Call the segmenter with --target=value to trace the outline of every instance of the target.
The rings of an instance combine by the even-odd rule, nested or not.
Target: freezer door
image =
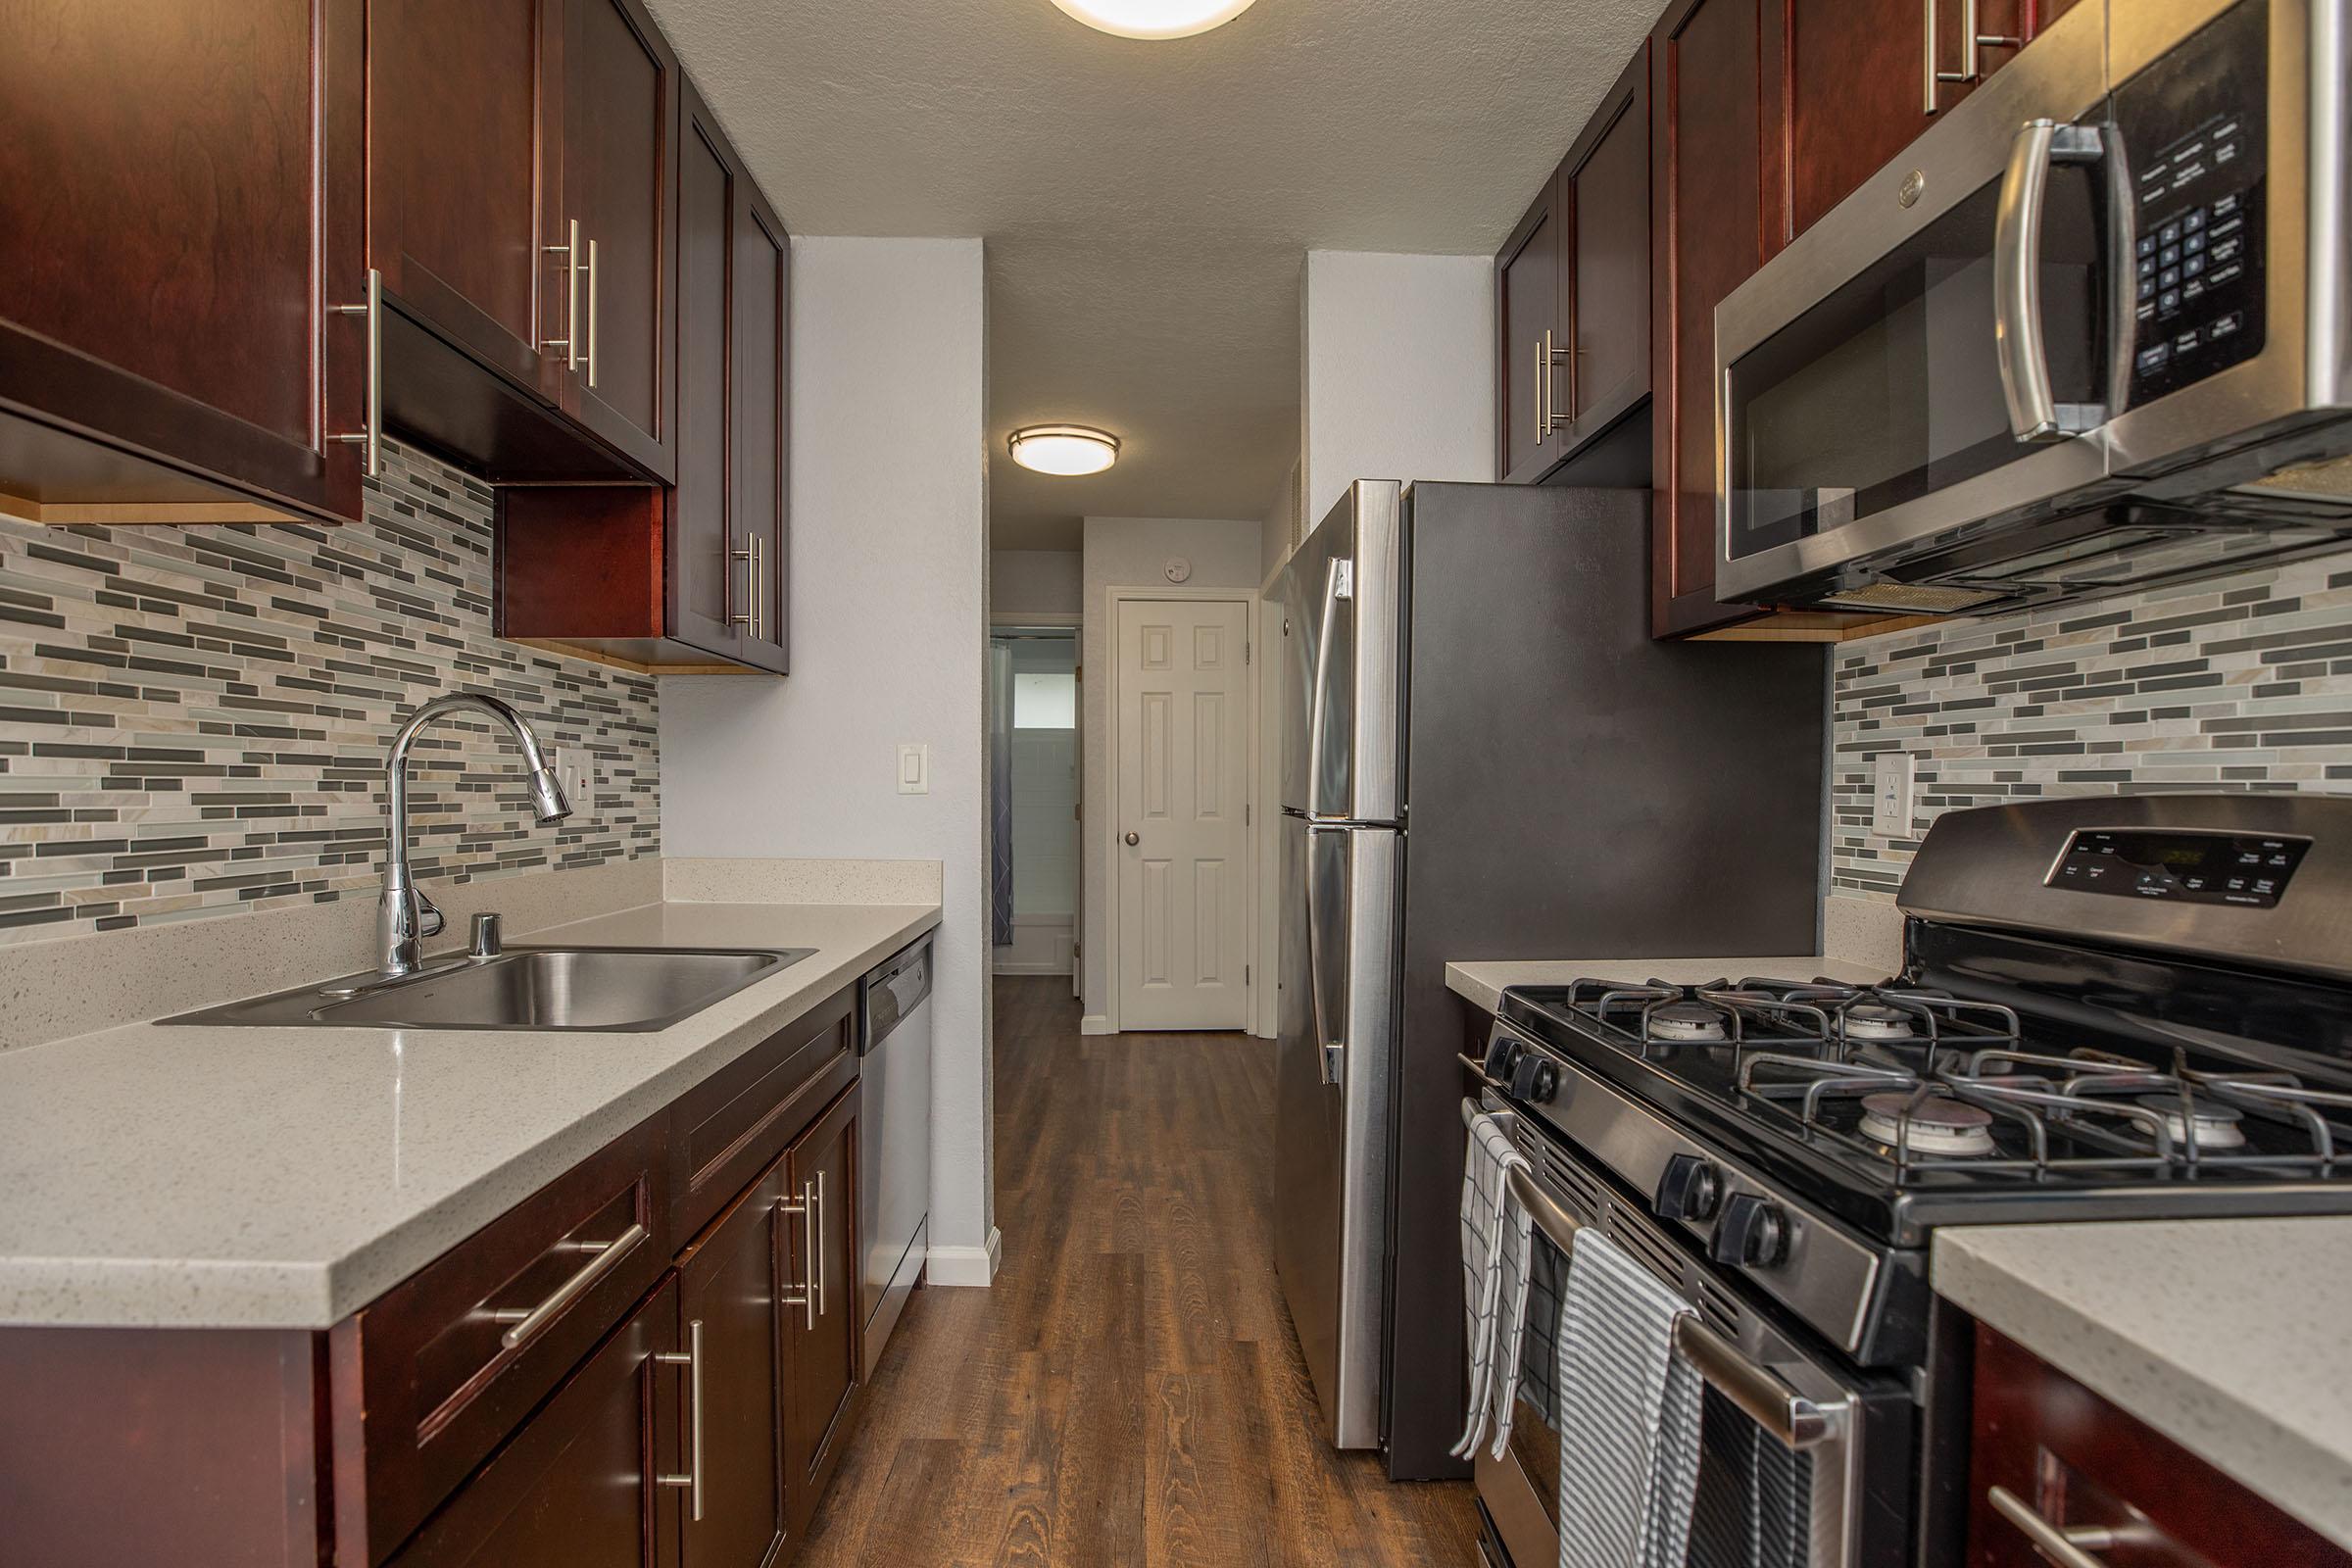
[[[1339,1448],[1374,1447],[1380,1443],[1382,1314],[1385,1290],[1388,1099],[1395,1000],[1400,837],[1395,830],[1314,824],[1290,816],[1284,819],[1283,1006],[1277,1052],[1275,1238],[1278,1272],[1318,1398],[1325,1436]]]
[[[1321,819],[1390,823],[1399,819],[1402,601],[1401,486],[1392,481],[1358,481],[1301,545],[1286,568],[1279,591],[1285,616],[1283,806]]]

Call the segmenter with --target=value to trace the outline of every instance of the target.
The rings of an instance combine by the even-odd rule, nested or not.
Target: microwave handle
[[[1994,270],[1996,355],[2013,434],[2020,442],[2042,443],[2078,436],[2104,422],[2107,411],[2100,405],[2057,405],[2049,378],[2040,291],[2043,215],[2052,165],[2096,162],[2105,155],[2098,129],[2038,119],[2027,122],[2016,134],[2002,183],[1996,217]]]

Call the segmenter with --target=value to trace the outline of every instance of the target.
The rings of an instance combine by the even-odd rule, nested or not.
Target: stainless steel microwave
[[[1907,612],[1973,612],[2126,590],[2352,544],[2352,289],[2348,289],[2347,97],[2352,94],[2352,0],[2084,0],[1723,302],[1716,315],[1717,593],[1723,601]]]

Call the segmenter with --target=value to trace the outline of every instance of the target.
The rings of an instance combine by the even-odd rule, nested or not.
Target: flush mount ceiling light
[[[1254,0],[1053,0],[1057,7],[1071,17],[1102,31],[1124,37],[1152,40],[1182,38],[1208,31],[1232,20],[1250,6]]]
[[[1067,476],[1091,474],[1108,469],[1116,461],[1121,445],[1117,437],[1102,430],[1075,424],[1050,424],[1025,427],[1012,432],[1008,444],[1010,455],[1021,466],[1043,473]]]

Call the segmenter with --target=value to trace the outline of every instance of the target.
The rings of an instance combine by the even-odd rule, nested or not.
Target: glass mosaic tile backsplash
[[[518,706],[547,742],[583,754],[594,767],[594,806],[552,829],[531,825],[512,746],[486,726],[445,719],[421,736],[412,766],[412,853],[426,880],[593,865],[660,853],[657,695],[654,679],[500,641],[492,637],[492,495],[486,486],[418,453],[388,447],[384,479],[369,486],[364,526],[42,527],[0,519],[0,943],[351,896],[372,897],[383,845],[383,760],[397,717],[424,699],[460,688],[487,690]]]
[[[1944,809],[2050,795],[2190,790],[2352,791],[2352,556],[2340,555],[2140,595],[1910,632],[1846,646],[1834,654],[1834,750],[1831,784],[1832,896],[1891,901],[1919,839],[1883,839],[1871,833],[1874,760],[1888,749],[1914,753],[1918,833]]]

